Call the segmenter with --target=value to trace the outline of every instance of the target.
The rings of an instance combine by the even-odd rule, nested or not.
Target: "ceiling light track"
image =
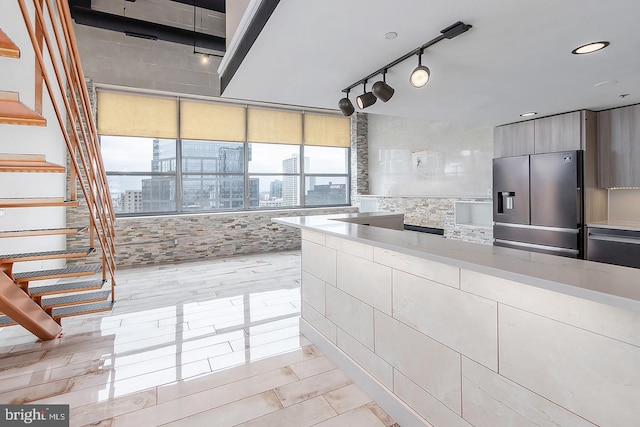
[[[346,102],[351,103],[348,97],[350,90],[360,85],[366,85],[367,81],[379,74],[383,76],[384,90],[380,91],[383,97],[378,97],[386,103],[393,94],[394,90],[386,82],[385,75],[390,68],[404,61],[413,56],[419,55],[419,62],[418,66],[412,73],[410,80],[415,87],[422,87],[428,82],[430,70],[420,62],[424,50],[445,39],[452,39],[469,30],[473,26],[459,21],[442,30],[440,35],[397,59],[371,73],[367,76],[353,83],[342,90],[347,96],[340,100],[339,107],[343,114],[349,117],[353,112],[353,106],[349,107]],[[419,86],[414,84],[414,79],[417,72],[422,73],[422,80]],[[374,102],[369,103],[362,103],[366,106],[359,108],[365,108]],[[372,93],[377,96],[379,91],[374,90]],[[365,90],[365,95],[373,94]],[[377,88],[375,83],[373,89]]]

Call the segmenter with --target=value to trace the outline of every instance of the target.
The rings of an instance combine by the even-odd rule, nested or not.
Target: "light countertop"
[[[342,218],[352,218],[361,214],[345,214],[338,215],[274,218],[275,222],[298,228],[316,231],[434,261],[452,265],[462,268],[597,302],[640,312],[640,269],[636,269],[506,248],[447,239],[440,236],[417,232],[394,230],[362,225],[341,221]],[[379,217],[384,213],[369,213]]]

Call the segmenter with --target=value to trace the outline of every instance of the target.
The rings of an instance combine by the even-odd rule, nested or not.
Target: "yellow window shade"
[[[258,108],[248,108],[248,142],[267,143],[302,144],[302,120],[301,113],[278,110],[274,110]]]
[[[196,139],[218,141],[232,141],[245,142],[245,116],[245,108],[241,106],[234,106],[200,102],[185,101],[181,101],[181,138],[188,139]]]
[[[304,119],[305,145],[331,146],[334,147],[350,147],[350,119],[346,117],[327,115],[304,113]]]
[[[176,100],[157,97],[143,96],[101,91],[98,94],[98,132],[103,135],[172,138],[177,138],[178,113]]]

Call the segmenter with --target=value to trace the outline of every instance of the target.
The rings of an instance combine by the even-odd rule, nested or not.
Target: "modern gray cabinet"
[[[496,127],[494,131],[494,158],[533,154],[580,150],[585,149],[586,125],[587,120],[595,120],[595,116],[590,116],[594,113],[587,111],[578,111],[517,123]]]
[[[534,121],[535,130],[534,149],[536,154],[567,151],[579,150],[583,149],[582,134],[582,121],[583,111],[574,112],[547,117],[538,119]]]
[[[599,153],[599,187],[604,188],[631,187],[640,187],[640,105],[635,105],[604,111],[598,113]]]
[[[506,157],[530,154],[534,153],[534,121],[523,122],[500,126],[494,129],[494,158]]]

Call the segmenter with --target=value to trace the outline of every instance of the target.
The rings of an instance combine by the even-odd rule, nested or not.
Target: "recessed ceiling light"
[[[594,87],[604,87],[616,85],[619,82],[616,80],[609,80],[611,81],[606,81],[600,82],[595,84]]]
[[[534,116],[538,114],[537,112],[526,112],[519,115],[522,117],[529,117]]]
[[[389,40],[395,39],[397,36],[398,35],[397,32],[386,32],[388,33],[384,34],[384,39]]]
[[[585,54],[594,52],[602,49],[606,47],[610,44],[608,41],[600,41],[598,42],[593,42],[579,47],[572,50],[572,54]]]

